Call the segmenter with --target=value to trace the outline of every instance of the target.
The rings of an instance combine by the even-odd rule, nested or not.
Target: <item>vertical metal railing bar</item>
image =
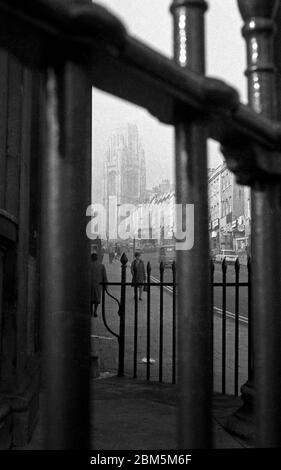
[[[150,287],[151,279],[151,265],[149,261],[147,264],[147,354],[146,379],[150,381],[150,351],[151,321],[151,285]]]
[[[138,287],[136,282],[135,281],[134,288],[134,342],[133,363],[133,378],[137,378],[137,364],[138,344]],[[134,276],[136,280],[137,278],[137,269],[135,265],[135,271]]]
[[[251,289],[252,291],[251,280],[251,259],[252,258],[248,257],[247,265],[248,277],[248,380],[249,380],[252,374],[253,365],[252,360],[252,355],[253,353],[252,348],[252,315],[251,298],[252,294]]]
[[[234,376],[234,395],[238,397],[238,390],[239,368],[239,277],[240,267],[239,260],[237,257],[235,264],[235,319],[235,353]]]
[[[256,446],[261,447],[279,447],[281,443],[281,341],[281,325],[280,321],[281,301],[281,255],[280,244],[281,222],[281,189],[280,178],[264,180],[258,179],[252,186],[251,197],[252,209],[251,213],[252,295],[252,307],[254,316],[252,316],[253,334],[254,369],[252,388],[254,383],[255,420],[256,428]],[[276,119],[277,111],[277,94],[276,67],[274,59],[274,36],[276,29],[276,15],[280,4],[280,0],[249,0],[245,1],[239,0],[239,8],[244,21],[243,32],[247,47],[247,70],[249,106],[258,113],[272,119]],[[253,145],[253,157],[257,156],[256,150]]]
[[[128,259],[124,252],[121,258],[121,292],[120,301],[119,316],[120,318],[119,335],[118,339],[119,343],[119,349],[118,372],[118,376],[120,377],[124,376],[125,342],[125,327],[126,321],[125,317],[126,313],[126,272]]]
[[[46,392],[46,413],[45,417],[46,449],[87,449],[89,445],[89,422],[90,416],[89,403],[90,333],[90,252],[85,230],[85,220],[86,209],[91,197],[90,177],[91,173],[91,84],[87,69],[61,57],[56,57],[61,66],[48,69],[46,80],[47,85],[46,102],[46,143],[42,157],[41,174],[41,189],[42,195],[41,206],[40,259],[40,296],[42,317],[44,321],[44,345]]]
[[[161,383],[163,380],[163,302],[164,288],[163,284],[164,280],[164,264],[162,261],[160,264],[160,300],[159,331],[159,382]]]
[[[173,285],[172,312],[172,383],[175,384],[176,382],[176,265],[175,260],[172,265],[172,273]]]
[[[102,305],[101,303],[102,318],[104,323],[106,322],[105,315],[105,295],[106,287],[104,283],[102,285]],[[92,305],[91,308],[92,310]]]
[[[226,390],[226,281],[227,265],[225,257],[221,265],[222,269],[222,394],[225,394]]]
[[[211,296],[211,305],[212,317],[214,317],[214,275],[215,267],[213,259],[211,257],[210,264],[210,278]],[[214,362],[214,359],[213,360]]]
[[[215,268],[213,259],[211,259],[210,262],[210,276],[211,294],[211,303],[212,309],[213,311],[214,303],[214,272]]]
[[[8,109],[9,95],[11,95],[9,83],[9,53],[2,48],[1,47],[0,53],[1,69],[0,84],[0,88],[2,92],[0,96],[0,118],[2,124],[0,130],[0,150],[1,156],[6,151],[7,145],[7,140],[8,132],[7,134],[8,116]],[[1,157],[0,162],[0,200],[1,208],[6,206],[6,167],[7,163],[6,158]]]
[[[187,235],[186,240],[177,244],[177,309],[179,313],[177,325],[179,336],[178,346],[179,354],[179,386],[180,390],[179,413],[179,448],[207,448],[212,446],[211,402],[212,398],[212,374],[213,366],[212,345],[213,327],[210,300],[208,258],[208,250],[209,244],[208,227],[207,154],[207,126],[204,120],[195,117],[191,123],[190,116],[179,115],[175,129],[176,143],[176,196],[177,204],[181,204],[183,216],[183,230],[188,230],[191,225],[194,229],[191,236]],[[205,74],[205,31],[204,14],[208,4],[203,0],[174,0],[171,9],[174,19],[174,55],[176,63],[184,69],[188,69],[203,75]],[[195,215],[193,220],[186,215],[187,205],[192,205]],[[196,278],[196,288],[193,282]]]
[[[0,373],[2,377],[3,357],[3,341],[4,337],[3,330],[3,309],[3,300],[2,302],[3,296],[2,298],[3,290],[4,271],[5,257],[5,253],[2,247],[0,249]]]

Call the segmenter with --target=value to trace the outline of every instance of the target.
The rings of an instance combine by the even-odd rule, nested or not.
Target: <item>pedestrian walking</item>
[[[142,285],[145,281],[146,277],[144,264],[141,258],[141,254],[139,252],[135,252],[135,258],[131,265],[132,281],[132,285],[133,287],[137,287],[139,290],[139,300],[142,300],[143,285]]]
[[[105,251],[105,246],[104,248],[103,244],[101,248],[100,261],[103,262],[104,255]]]
[[[112,246],[111,244],[109,247],[108,253],[109,257],[109,263],[112,264],[114,256],[115,256],[113,247]]]
[[[94,306],[94,310],[93,314],[95,318],[99,315],[97,315],[98,305],[100,304],[101,294],[101,290],[102,288],[101,283],[107,283],[107,276],[105,267],[98,259],[97,253],[93,253],[91,256],[91,301]]]
[[[119,244],[118,243],[116,247],[117,259],[119,259],[120,261],[121,255],[121,249]]]

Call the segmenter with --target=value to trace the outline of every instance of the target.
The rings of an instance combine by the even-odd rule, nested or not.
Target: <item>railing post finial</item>
[[[238,0],[239,9],[243,19],[245,22],[250,21],[254,18],[262,18],[273,19],[276,15],[279,3],[279,0]]]
[[[173,0],[170,9],[172,13],[175,8],[189,6],[201,8],[205,11],[206,9],[207,11],[208,6],[207,2],[204,0]]]
[[[124,252],[121,257],[120,260],[120,261],[122,265],[122,268],[124,265],[125,267],[128,261],[128,259],[125,252]]]

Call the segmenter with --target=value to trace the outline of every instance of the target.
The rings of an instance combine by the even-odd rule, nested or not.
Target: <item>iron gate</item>
[[[227,353],[231,352],[231,346],[227,342],[231,335],[228,331],[230,321],[233,325],[233,372],[233,387],[228,386],[228,392],[238,396],[241,383],[239,379],[239,355],[240,325],[246,325],[247,333],[247,368],[248,380],[251,375],[252,368],[251,307],[251,261],[248,257],[246,280],[240,280],[240,266],[238,258],[234,266],[234,280],[229,280],[227,276],[230,267],[225,260],[220,265],[221,281],[214,281],[215,264],[211,259],[210,266],[211,303],[213,314],[218,316],[222,331],[216,333],[219,337],[218,341],[221,349],[221,383],[220,390],[222,394],[226,394],[227,370],[228,362]],[[151,355],[151,343],[157,342],[158,349],[154,368],[158,365],[157,379],[161,384],[162,380],[175,384],[177,380],[177,330],[176,319],[181,314],[176,312],[176,262],[172,264],[171,269],[165,270],[165,264],[161,262],[157,271],[151,277],[151,265],[148,261],[146,268],[146,282],[140,285],[146,286],[146,297],[144,298],[146,306],[146,372],[145,376],[146,380],[151,380],[151,361],[156,357]],[[118,376],[123,377],[125,372],[134,378],[138,378],[139,306],[137,291],[137,286],[133,286],[134,292],[134,301],[125,294],[132,289],[132,283],[126,278],[128,258],[124,252],[121,258],[121,281],[103,283],[102,300],[102,316],[104,324],[109,333],[117,338],[118,344]],[[133,349],[132,360],[126,357],[125,349],[126,333],[126,320],[131,309],[133,302],[134,325],[130,332],[133,336]],[[108,313],[106,300],[107,296],[114,299],[117,304],[117,313],[119,317],[119,332],[114,331],[108,322],[112,319]],[[247,312],[242,314],[239,300],[242,289],[246,289]],[[227,294],[231,289],[235,290],[233,302],[234,312],[228,312],[227,307]],[[164,314],[164,292],[172,296],[172,300],[168,307],[171,311],[169,315]],[[151,289],[156,287],[159,292],[157,305],[151,306]],[[221,308],[215,307],[214,296],[214,290],[220,290]],[[158,319],[155,330],[151,326],[151,310]],[[114,286],[118,288],[120,295],[113,295],[110,288]],[[169,275],[170,281],[164,281],[164,272]],[[163,371],[166,367],[167,370],[163,379]],[[167,350],[164,354],[164,346],[167,346]],[[157,378],[154,372],[152,380]],[[125,369],[125,358],[128,365]],[[140,376],[144,378],[141,371]]]

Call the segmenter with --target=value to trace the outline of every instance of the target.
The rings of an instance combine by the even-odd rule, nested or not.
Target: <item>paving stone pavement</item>
[[[90,449],[95,450],[170,450],[179,448],[177,442],[177,409],[178,393],[175,385],[141,381],[129,378],[119,378],[115,375],[102,374],[99,378],[91,380],[91,434]],[[241,399],[214,394],[213,401],[213,448],[218,449],[240,449],[248,447],[247,443],[227,433],[224,428],[227,416],[241,405]],[[45,417],[43,413],[45,396],[43,391],[41,397],[39,421],[31,441],[28,445],[21,449],[15,450],[44,450],[44,427]]]

